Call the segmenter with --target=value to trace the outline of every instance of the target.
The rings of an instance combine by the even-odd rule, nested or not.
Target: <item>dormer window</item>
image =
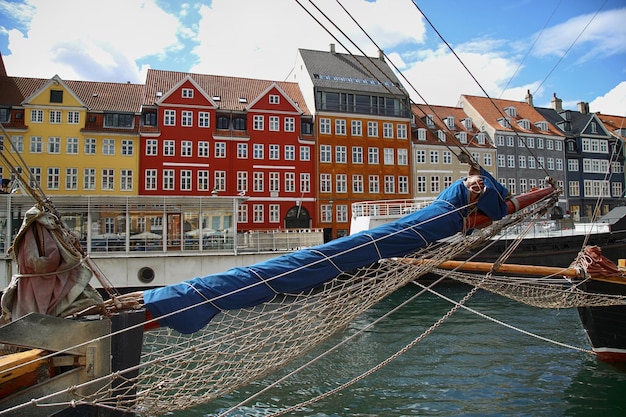
[[[540,122],[536,122],[535,125],[539,130],[544,131],[548,131],[548,125],[547,121],[538,121]]]
[[[425,119],[427,126],[432,127],[434,126],[434,116],[432,115],[427,115]]]
[[[504,112],[511,118],[515,118],[517,117],[516,108],[517,107],[511,106],[504,108]]]
[[[456,136],[459,141],[463,144],[467,144],[467,133],[465,132],[459,132]]]
[[[444,119],[446,126],[450,129],[454,129],[455,127],[455,121],[453,116],[449,116]]]
[[[437,132],[437,136],[440,141],[442,142],[446,142],[446,136],[444,131],[442,130],[438,130]]]
[[[485,145],[486,141],[486,134],[482,132],[476,135],[477,143],[481,145]]]
[[[471,130],[472,128],[472,119],[470,118],[466,118],[462,120],[463,125],[466,130]]]
[[[427,129],[423,128],[418,128],[417,131],[417,136],[418,140],[423,141],[427,140],[426,139],[426,137]]]
[[[523,129],[526,130],[530,130],[531,124],[529,120],[527,119],[522,119],[518,121],[518,125]]]
[[[182,90],[182,98],[193,98],[194,94],[194,89],[184,88]]]
[[[503,127],[507,128],[511,128],[511,126],[509,118],[505,118],[503,117],[498,119],[497,118],[497,122]]]

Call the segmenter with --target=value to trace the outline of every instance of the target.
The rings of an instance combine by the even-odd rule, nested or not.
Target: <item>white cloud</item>
[[[338,40],[333,39],[312,17],[295,2],[287,1],[214,0],[210,6],[203,6],[200,11],[202,17],[199,26],[198,37],[199,45],[192,50],[198,57],[198,62],[190,72],[282,80],[291,71],[298,49],[328,50],[330,43],[335,43],[338,52],[345,52],[342,43],[352,54],[362,54],[322,14],[307,2],[301,2]],[[375,2],[366,2],[362,0],[343,0],[343,5],[384,51],[403,44],[423,42],[424,28],[413,6],[406,2],[398,2],[394,0],[379,0]],[[315,3],[368,56],[377,56],[377,49],[333,0],[322,0]],[[379,16],[393,16],[393,25],[389,25]]]
[[[621,116],[626,116],[626,81],[623,81],[608,92],[603,96],[597,98],[589,103],[590,111],[595,112],[599,112],[610,115]]]
[[[609,56],[626,52],[626,27],[623,23],[626,19],[626,8],[601,12],[594,18],[593,14],[582,15],[574,17],[562,23],[545,30],[536,43],[533,53],[539,56],[553,55],[562,56],[575,40],[577,49],[584,49],[585,51],[581,60],[587,60],[597,56]],[[537,35],[533,35],[533,41]]]
[[[57,74],[65,79],[102,80],[142,82],[141,73],[135,61],[143,57],[162,54],[167,50],[178,46],[177,34],[179,23],[175,17],[167,14],[152,1],[142,0],[111,0],[100,3],[95,8],[92,2],[78,0],[28,0],[27,4],[33,11],[28,31],[24,33],[14,29],[9,32],[9,46],[11,53],[3,58],[9,74],[47,78]]]

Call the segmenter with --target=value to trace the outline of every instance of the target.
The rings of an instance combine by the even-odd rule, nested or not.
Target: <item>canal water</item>
[[[479,291],[466,305],[497,322],[461,308],[416,345],[383,368],[339,392],[287,415],[316,417],[425,416],[540,416],[626,417],[626,370],[598,361],[591,354],[573,348],[590,349],[575,309],[552,310],[530,307],[490,293]],[[360,334],[329,355],[314,361],[303,370],[233,411],[227,416],[264,416],[323,394],[371,369],[409,344],[451,309],[451,303],[429,294],[424,294]],[[367,326],[419,291],[417,286],[409,286],[398,291],[361,316],[342,332],[291,366],[234,393],[204,406],[171,414],[176,417],[209,417],[218,416],[279,378]],[[445,284],[434,288],[453,300],[460,300],[470,288],[460,284]],[[538,335],[540,339],[515,329]]]

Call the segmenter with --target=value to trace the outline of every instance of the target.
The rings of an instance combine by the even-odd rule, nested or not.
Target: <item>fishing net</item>
[[[434,243],[403,259],[386,259],[350,272],[344,272],[318,288],[298,294],[277,295],[273,300],[251,308],[221,312],[201,331],[184,335],[165,327],[144,333],[143,351],[138,365],[45,396],[0,412],[0,416],[25,407],[38,407],[52,404],[72,406],[89,405],[148,416],[160,415],[210,402],[277,370],[321,343],[372,306],[399,288],[434,270],[438,262],[451,259],[471,249],[479,247],[505,228],[524,220],[543,215],[553,203],[554,199],[548,199],[469,235],[459,233],[441,242]],[[495,292],[510,293],[506,285],[493,281],[481,286]],[[529,287],[525,297],[540,299],[539,295],[531,292]],[[519,281],[515,286],[517,291],[525,286]]]

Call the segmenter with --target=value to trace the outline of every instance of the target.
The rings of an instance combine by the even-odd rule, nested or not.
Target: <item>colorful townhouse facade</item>
[[[463,149],[471,154],[472,158],[495,177],[495,156],[496,150],[485,133],[478,130],[472,119],[466,115],[462,108],[457,107],[420,104],[413,104],[412,109],[414,120],[412,131],[413,175],[413,196],[416,201],[425,202],[433,200],[454,181],[468,175],[468,164],[459,162],[458,155]]]
[[[528,95],[525,102],[466,95],[461,95],[458,105],[476,124],[481,132],[485,133],[496,147],[496,169],[497,179],[513,194],[523,193],[535,188],[544,186],[546,177],[551,177],[560,188],[564,187],[566,180],[564,144],[565,135],[532,105],[532,96]],[[550,214],[551,218],[559,219],[564,217],[568,210],[566,197],[562,195]]]
[[[319,227],[324,228],[326,241],[349,234],[352,211],[352,203],[373,200],[407,199],[411,197],[411,116],[408,94],[381,54],[376,58],[337,53],[332,44],[329,51],[299,50],[293,72],[289,79],[299,84],[308,107],[314,114],[315,121],[317,190],[316,199],[318,203]]]
[[[155,70],[148,70],[142,106],[143,125],[140,132],[141,140],[139,164],[142,180],[139,186],[141,195],[165,195],[217,197],[221,196],[240,197],[237,225],[239,231],[269,229],[316,228],[317,224],[315,200],[315,144],[312,127],[313,121],[297,84],[290,82],[284,82]],[[202,227],[216,229],[228,229],[232,224],[210,224]]]
[[[551,108],[537,109],[565,135],[564,146],[566,165],[566,183],[565,190],[571,215],[574,220],[594,221],[615,207],[624,205],[624,155],[623,138],[606,128],[612,122],[618,122],[620,118],[607,119],[607,126],[603,122],[599,114],[590,113],[588,103],[579,103],[577,111],[563,109],[561,100],[554,95]],[[612,129],[618,133],[619,129]]]
[[[8,166],[2,166],[2,177],[14,180],[19,176],[24,186],[39,187],[47,195],[137,195],[137,158],[140,100],[143,86],[138,84],[65,81],[56,75],[50,79],[41,79],[0,76],[0,107],[6,108],[3,125],[9,138],[3,138],[3,144],[8,150],[7,155],[20,156],[26,163],[30,172],[23,172],[23,167],[16,163],[18,173],[10,172]]]

